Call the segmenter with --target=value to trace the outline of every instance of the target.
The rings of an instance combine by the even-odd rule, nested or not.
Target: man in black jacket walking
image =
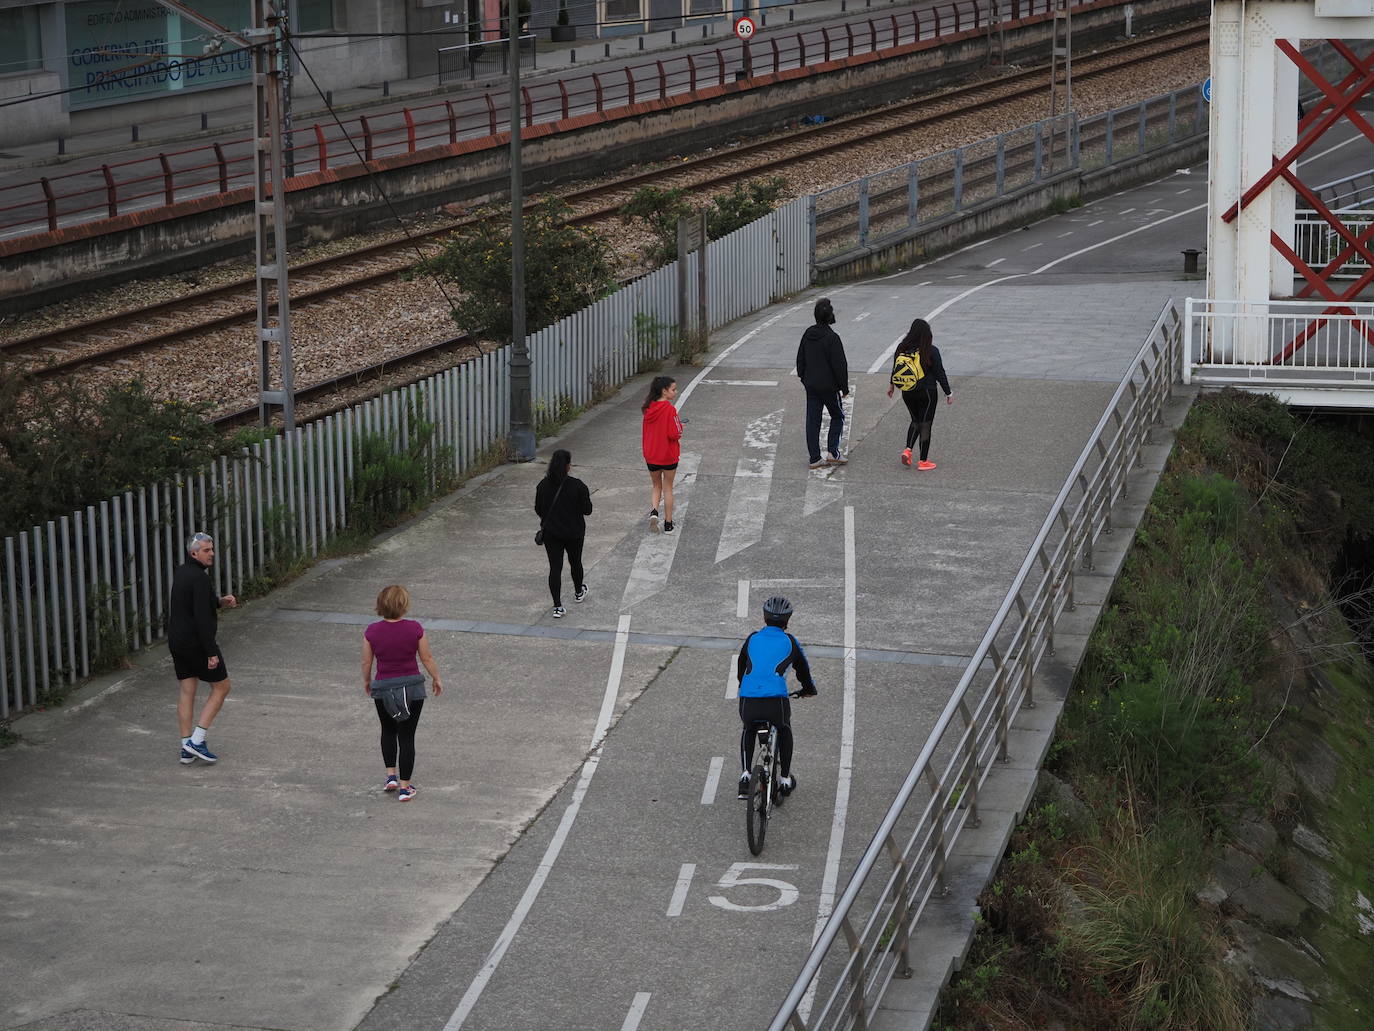
[[[845,420],[839,398],[848,394],[848,374],[847,359],[841,339],[830,327],[837,321],[830,300],[822,297],[814,307],[815,325],[807,329],[801,339],[796,361],[797,374],[807,393],[806,436],[810,468],[816,469],[828,464],[844,464],[847,460],[839,451]],[[822,408],[829,412],[830,418],[827,445],[829,461],[822,459],[819,440]]]
[[[191,764],[198,758],[209,763],[217,762],[217,756],[207,748],[206,734],[231,688],[225,663],[216,640],[217,610],[220,606],[236,607],[234,595],[216,597],[207,572],[214,560],[214,542],[209,535],[199,532],[192,535],[187,545],[188,560],[175,571],[170,594],[167,625],[169,646],[179,684],[178,713],[181,737],[180,763]],[[202,709],[197,724],[192,723],[197,687],[201,679],[211,685],[210,695]]]

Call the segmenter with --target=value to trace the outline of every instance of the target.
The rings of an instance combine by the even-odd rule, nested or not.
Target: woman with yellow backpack
[[[906,467],[912,464],[912,450],[919,432],[920,446],[917,468],[921,470],[934,470],[937,464],[928,460],[932,425],[938,405],[937,385],[944,391],[947,403],[952,403],[952,393],[938,348],[934,345],[931,328],[924,319],[916,318],[898,347],[894,356],[888,396],[892,396],[894,389],[900,389],[911,419],[901,460]]]

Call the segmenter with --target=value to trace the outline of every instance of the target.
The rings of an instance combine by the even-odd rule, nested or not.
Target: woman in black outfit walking
[[[592,513],[592,505],[588,489],[583,482],[569,474],[571,455],[567,449],[558,449],[553,453],[545,476],[537,486],[535,500],[535,513],[540,516],[543,541],[549,564],[549,587],[554,605],[552,616],[560,619],[567,613],[561,601],[561,577],[564,555],[566,551],[575,592],[575,601],[582,602],[588,596],[588,588],[583,579],[582,553],[586,528],[585,516]]]
[[[911,419],[907,432],[906,443],[901,459],[905,466],[912,465],[912,450],[919,433],[920,444],[918,470],[934,470],[937,464],[928,460],[932,426],[938,405],[937,384],[944,391],[947,403],[952,403],[952,393],[939,350],[933,343],[932,331],[925,319],[916,318],[897,348],[887,396],[891,397],[895,388],[900,388]]]

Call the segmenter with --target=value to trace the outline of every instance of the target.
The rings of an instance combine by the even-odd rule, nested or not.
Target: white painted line
[[[666,915],[671,918],[682,914],[688,892],[695,873],[695,864],[685,862],[681,867]]]
[[[705,805],[713,805],[718,786],[724,761],[723,757],[713,757],[710,762],[706,780],[702,792],[700,804]]]
[[[1073,231],[1072,230],[1065,232],[1058,235],[1060,239],[1073,235]]]
[[[1098,248],[1109,245],[1136,234],[1159,226],[1178,218],[1206,209],[1207,205],[1203,203],[1167,216],[1075,251],[1049,262],[1033,271],[1030,275],[1036,275],[1044,272],[1063,262]]]
[[[916,288],[923,287],[931,284],[934,281],[926,280],[914,285]]]
[[[737,617],[744,618],[748,616],[748,611],[750,587],[750,581],[746,579],[740,579],[737,585]]]
[[[719,563],[756,543],[762,536],[772,481],[776,449],[785,411],[780,409],[753,420],[746,429],[743,443],[744,453],[738,462],[721,530],[715,562]]]
[[[1029,251],[1037,248],[1043,245],[1042,243],[1036,243],[1026,247],[1022,251]]]
[[[665,587],[683,531],[683,526],[677,526],[674,533],[645,534],[637,553],[624,589],[620,606],[622,612],[660,592]],[[674,485],[674,523],[681,524],[686,517],[701,456],[694,453],[683,453],[680,458],[677,478]]]
[[[584,763],[570,802],[535,872],[507,923],[489,952],[486,960],[445,1025],[443,1031],[457,1031],[470,1014],[523,924],[559,856],[581,807],[601,757],[601,745],[608,730],[620,689],[631,618],[629,614],[621,614],[601,709],[591,739],[590,754]]]
[[[866,311],[858,314],[852,321],[858,322],[862,321],[870,317],[871,313]]]
[[[738,652],[730,654],[726,674],[725,700],[734,700],[738,698]]]
[[[120,691],[125,685],[134,679],[135,675],[131,674],[120,679],[106,687],[91,697],[74,705],[63,705],[60,711],[64,716],[69,717]]]
[[[965,278],[967,274],[964,274],[955,274],[945,277],[950,280],[955,280]]]
[[[1131,207],[1118,212],[1118,214],[1123,216],[1133,212],[1137,210],[1135,207]]]
[[[621,1031],[637,1031],[641,1020],[651,997],[651,993],[645,992],[637,993],[621,1027]]]
[[[697,385],[708,377],[724,358],[765,329],[769,328],[786,317],[802,309],[805,304],[797,304],[779,312],[744,335],[713,358],[679,394],[676,403],[680,411]]]
[[[1001,263],[1006,260],[1004,257],[995,259],[989,262],[986,267],[991,268]]]
[[[840,753],[839,757],[835,807],[812,940],[813,946],[833,910],[843,847],[849,797],[852,778],[855,729],[856,678],[856,560],[854,508],[846,505],[844,535],[845,585],[844,668]],[[802,1003],[802,1020],[808,1017],[816,984],[815,980]]]
[[[1102,224],[1104,220],[1100,219],[1092,222],[1086,228],[1091,228],[1096,226]]]
[[[1188,187],[1181,190],[1176,191],[1176,195],[1182,195],[1191,192],[1192,187]]]
[[[740,380],[718,379],[707,379],[702,381],[703,385],[741,386],[748,387],[775,387],[779,384],[777,380]]]

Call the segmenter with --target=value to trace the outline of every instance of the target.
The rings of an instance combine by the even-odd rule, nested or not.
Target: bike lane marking
[[[712,758],[709,765],[706,781],[704,785],[701,800],[701,805],[713,805],[722,771],[724,761],[724,757],[717,756]]]
[[[646,534],[640,545],[629,574],[620,605],[621,612],[625,612],[664,589],[673,564],[681,532]],[[674,523],[685,520],[696,478],[701,456],[694,453],[682,453],[679,463],[678,476],[674,485]]]
[[[818,906],[818,913],[811,939],[813,946],[833,911],[844,840],[853,768],[855,725],[857,657],[855,516],[853,505],[844,508],[844,553],[845,571],[843,689],[840,747],[833,818]],[[814,980],[801,1005],[802,1020],[808,1017],[818,981]]]
[[[676,917],[682,914],[696,868],[695,863],[682,863],[680,870],[666,914],[669,917]]]
[[[621,1027],[621,1031],[636,1031],[644,1014],[651,996],[649,992],[638,992],[635,997]]]
[[[762,536],[771,488],[777,446],[785,410],[779,409],[751,421],[745,431],[741,456],[738,460],[722,526],[715,560],[717,564],[758,542]]]
[[[571,800],[541,860],[514,911],[489,953],[486,960],[445,1025],[444,1031],[458,1031],[472,1011],[505,955],[542,889],[566,841],[584,801],[592,778],[599,764],[603,745],[620,691],[631,616],[627,613],[620,616],[612,658],[601,708],[591,739],[590,754],[585,761]]]

